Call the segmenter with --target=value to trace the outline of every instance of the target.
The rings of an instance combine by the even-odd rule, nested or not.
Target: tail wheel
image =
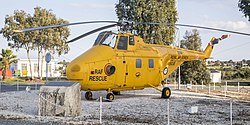
[[[113,91],[112,93],[115,95],[120,95],[121,94],[120,91]]]
[[[170,97],[171,93],[171,91],[169,87],[164,87],[162,91],[162,95],[161,98],[165,98],[168,99]]]
[[[107,100],[111,102],[114,100],[114,94],[112,93],[108,93],[106,97]]]
[[[85,94],[85,98],[88,100],[92,100],[92,95],[93,97],[92,92],[88,91],[87,91]]]

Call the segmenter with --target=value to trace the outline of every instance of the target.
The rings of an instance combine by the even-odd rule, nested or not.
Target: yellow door
[[[143,71],[143,60],[141,58],[131,57],[126,57],[127,72],[126,81],[127,85],[133,88],[134,89],[138,89],[143,87],[144,85],[144,77],[145,73]]]
[[[146,67],[147,71],[146,70],[147,74],[146,72],[147,83],[148,83],[152,85],[158,85],[159,83],[158,84],[160,76],[159,73],[159,67],[156,62],[158,62],[157,58],[149,58],[146,60],[144,61],[147,62],[147,69]]]
[[[115,62],[116,67],[115,76],[116,76],[115,81],[115,88],[119,88],[118,89],[122,87],[126,87],[127,86],[126,83],[126,65],[125,60],[123,56],[120,56],[116,57],[116,62],[115,60],[116,64]]]

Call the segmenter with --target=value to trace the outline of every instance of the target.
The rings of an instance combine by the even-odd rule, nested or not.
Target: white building
[[[212,70],[210,73],[211,82],[216,83],[221,83],[221,71],[216,70]]]
[[[15,72],[19,72],[20,76],[31,76],[30,68],[30,64],[28,60],[29,59],[19,59],[18,62],[12,65],[12,69],[16,70],[15,71]],[[55,59],[51,59],[50,63],[48,65],[48,77],[59,77],[61,75],[58,70],[58,69],[61,65],[56,63],[58,63],[57,61],[59,60]],[[33,77],[38,77],[38,59],[30,59],[31,63],[31,68]],[[40,76],[45,77],[46,77],[46,63],[43,59],[43,64],[42,66],[42,61],[40,61],[40,66],[39,73],[40,71]]]

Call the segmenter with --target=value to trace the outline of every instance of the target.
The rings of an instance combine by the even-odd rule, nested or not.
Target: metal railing
[[[21,83],[17,81],[11,84],[10,83],[6,83],[2,81],[0,81],[0,92],[16,91],[27,91],[27,89],[33,90],[37,90],[39,89],[41,85],[42,85],[44,84],[38,83]]]

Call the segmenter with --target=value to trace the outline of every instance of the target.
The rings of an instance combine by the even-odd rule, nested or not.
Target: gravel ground
[[[99,124],[99,101],[97,100],[99,96],[106,97],[106,92],[93,92],[95,100],[89,101],[82,99],[82,111],[80,117],[41,117],[37,116],[38,112],[38,91],[32,91],[31,93],[23,91],[21,92],[10,92],[0,93],[0,124],[10,123],[29,124]],[[103,124],[153,124],[159,124],[166,125],[168,116],[167,111],[167,102],[168,100],[160,98],[160,93],[153,89],[145,89],[140,91],[130,91],[122,92],[122,95],[115,96],[115,100],[112,102],[103,102],[102,108],[103,106],[102,120]],[[229,109],[230,105],[230,99],[220,96],[213,96],[190,92],[173,90],[171,98],[169,99],[170,109],[169,119],[171,125],[188,124],[196,125],[202,124],[209,125],[213,124],[217,125],[226,124],[230,124],[230,113]],[[233,108],[233,125],[248,125],[250,122],[250,101],[241,101],[234,99],[232,100]],[[193,106],[198,106],[198,112],[192,114],[187,111]],[[84,97],[84,92],[82,92],[82,96]]]

